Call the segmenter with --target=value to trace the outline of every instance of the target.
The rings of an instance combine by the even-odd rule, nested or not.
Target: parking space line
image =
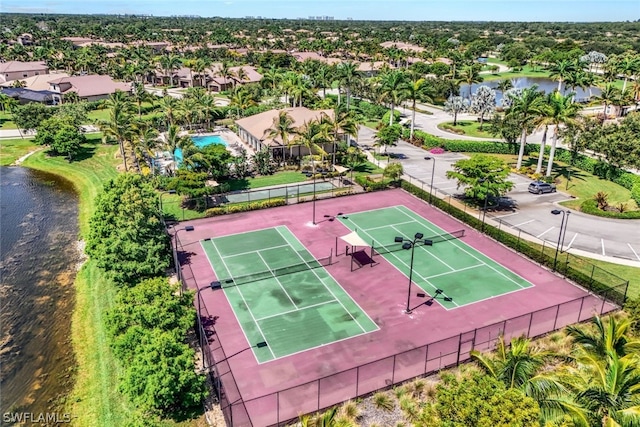
[[[548,232],[554,229],[555,227],[552,226],[552,227],[548,229],[542,233],[536,236],[538,238],[539,238]]]
[[[565,251],[571,248],[572,245],[578,235],[578,233],[576,233],[569,243],[565,250]]]
[[[512,213],[498,216],[493,217],[495,218],[503,218],[515,215],[518,215],[519,213],[520,212],[516,212]]]
[[[630,243],[627,243],[627,244],[638,260],[640,260],[640,257],[633,248]]]
[[[604,241],[605,240],[601,239],[602,253],[603,256],[607,255],[605,253],[605,248]]]
[[[517,224],[510,226],[513,228],[519,227],[519,226],[527,224],[535,221],[535,219],[531,219],[533,220],[526,221],[522,223]]]

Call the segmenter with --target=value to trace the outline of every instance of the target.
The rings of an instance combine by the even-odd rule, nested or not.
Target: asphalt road
[[[585,251],[587,256],[627,264],[636,265],[623,260],[636,261],[640,267],[640,220],[619,220],[590,216],[572,210],[568,217],[563,249],[578,252]],[[500,206],[488,209],[486,219],[495,225],[501,222],[501,227],[511,227],[516,233],[518,230],[557,246],[562,216],[551,214],[551,210],[563,208],[556,203],[572,198],[560,188],[558,192],[540,195],[531,194],[526,190],[531,179],[512,174],[509,179],[516,185],[500,202]],[[446,171],[452,169],[451,164],[466,156],[458,153],[431,154],[422,149],[402,141],[395,147],[390,147],[389,152],[394,154],[395,161],[400,161],[403,165],[405,173],[420,181],[426,190],[429,186],[434,171],[433,187],[441,194],[460,194],[456,181],[446,179]],[[357,141],[364,149],[373,150],[374,137],[375,131],[362,126]],[[435,170],[433,169],[434,161],[423,159],[428,155],[435,159]]]

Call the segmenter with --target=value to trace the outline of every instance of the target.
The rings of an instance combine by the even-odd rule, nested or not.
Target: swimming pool
[[[227,144],[225,140],[221,136],[217,135],[209,135],[205,136],[192,136],[190,137],[198,148],[202,148],[212,144],[220,144],[226,146]],[[178,165],[183,161],[182,150],[179,148],[177,148],[174,153],[176,162]]]

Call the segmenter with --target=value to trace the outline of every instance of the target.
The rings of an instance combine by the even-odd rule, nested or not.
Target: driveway
[[[564,243],[565,249],[594,258],[640,267],[640,220],[619,220],[594,217],[571,210],[567,224],[567,230]],[[558,189],[557,193],[538,195],[530,194],[527,190],[530,179],[519,175],[511,174],[509,179],[514,182],[515,188],[503,199],[500,208],[488,210],[486,220],[493,225],[510,228],[516,234],[521,231],[553,245],[557,244],[562,216],[549,213],[554,209],[563,209],[557,203],[572,197]],[[466,157],[458,153],[433,154],[402,141],[395,147],[390,147],[389,152],[394,154],[395,160],[403,164],[405,174],[410,175],[411,181],[428,189],[434,172],[433,187],[441,196],[461,194],[455,180],[446,179],[446,171],[451,170],[453,162]],[[366,150],[373,151],[373,147],[375,131],[369,128],[361,126],[357,142]],[[435,170],[433,170],[434,160],[424,160],[425,155],[435,159]]]

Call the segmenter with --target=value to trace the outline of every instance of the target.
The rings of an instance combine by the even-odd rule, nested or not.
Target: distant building
[[[53,97],[56,104],[64,102],[64,96],[74,91],[81,100],[92,101],[108,98],[112,94],[119,90],[127,93],[131,93],[131,84],[118,82],[113,81],[111,77],[106,75],[86,75],[82,76],[72,76],[50,81],[50,91],[54,93]]]

